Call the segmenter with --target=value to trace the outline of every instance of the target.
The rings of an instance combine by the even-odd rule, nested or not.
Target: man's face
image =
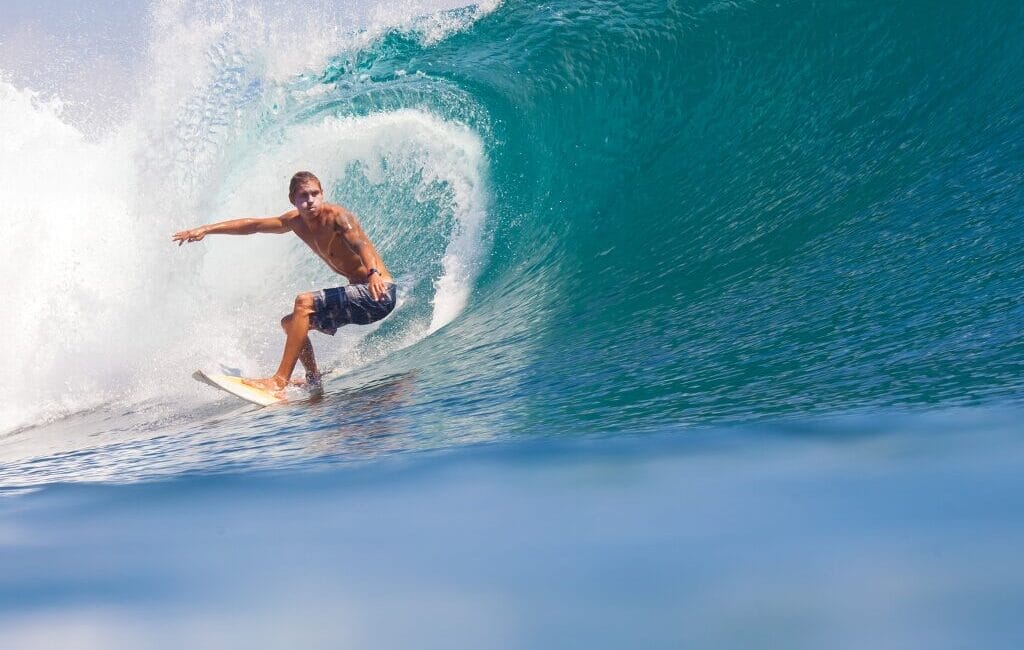
[[[299,185],[291,198],[293,204],[299,211],[302,216],[316,216],[319,214],[323,200],[321,187],[316,182],[307,182]]]

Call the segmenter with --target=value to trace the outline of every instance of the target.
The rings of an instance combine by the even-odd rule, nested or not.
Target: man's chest
[[[320,257],[337,270],[341,270],[350,267],[354,264],[358,264],[358,260],[342,235],[333,229],[326,228],[319,230],[308,229],[304,232],[297,232],[301,239]]]

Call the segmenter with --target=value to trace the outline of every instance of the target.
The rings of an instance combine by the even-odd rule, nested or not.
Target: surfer
[[[277,217],[236,219],[197,227],[175,233],[171,238],[180,244],[199,241],[209,234],[295,233],[333,270],[347,279],[350,284],[297,295],[291,313],[282,318],[281,325],[287,337],[281,362],[275,374],[269,378],[245,379],[245,383],[280,396],[289,383],[297,361],[304,365],[307,385],[318,387],[321,380],[308,333],[312,329],[333,336],[339,327],[349,324],[368,324],[386,317],[395,307],[396,287],[392,277],[355,216],[343,207],[323,202],[322,184],[312,172],[300,171],[292,177],[289,187],[289,200],[296,208]]]

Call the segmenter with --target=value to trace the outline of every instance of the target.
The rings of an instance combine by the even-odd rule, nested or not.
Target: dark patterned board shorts
[[[384,297],[379,301],[373,299],[366,284],[352,284],[340,287],[328,288],[314,292],[314,312],[309,319],[311,328],[326,334],[334,335],[340,327],[349,324],[369,324],[382,319],[392,312],[396,303],[396,284],[385,282],[386,291]]]

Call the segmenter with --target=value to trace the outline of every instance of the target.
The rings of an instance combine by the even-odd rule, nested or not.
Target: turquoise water
[[[192,6],[159,5],[129,127],[98,136],[15,85],[0,87],[3,113],[29,125],[0,152],[12,193],[23,169],[66,170],[76,239],[41,217],[67,207],[42,201],[38,217],[12,223],[16,241],[39,240],[56,267],[34,267],[36,253],[10,244],[0,271],[12,278],[8,299],[32,308],[0,322],[13,351],[17,381],[5,378],[0,481],[10,494],[3,504],[0,619],[23,646],[42,645],[41,630],[61,620],[81,647],[245,644],[270,638],[261,618],[290,602],[311,604],[310,614],[281,617],[281,636],[319,647],[351,633],[351,645],[405,646],[450,624],[454,646],[695,645],[816,647],[1008,645],[1023,591],[1011,548],[1020,540],[1020,397],[1022,393],[1024,108],[1024,8],[1019,4],[814,2],[565,2],[365,13],[333,31],[300,32],[242,12],[216,18]],[[323,399],[252,410],[187,380],[194,367],[269,371],[281,351],[277,320],[297,293],[333,280],[303,249],[282,238],[222,238],[176,251],[166,241],[171,232],[214,217],[281,212],[288,173],[309,166],[325,180],[328,197],[355,210],[402,286],[398,310],[378,328],[313,339],[321,358],[335,369]],[[115,222],[116,238],[87,227],[100,215]],[[272,588],[229,606],[262,579]],[[392,630],[376,643],[369,620]],[[189,595],[208,591],[205,615]],[[99,642],[72,632],[94,624]],[[179,635],[153,640],[158,624]],[[397,628],[389,610],[412,617]]]

